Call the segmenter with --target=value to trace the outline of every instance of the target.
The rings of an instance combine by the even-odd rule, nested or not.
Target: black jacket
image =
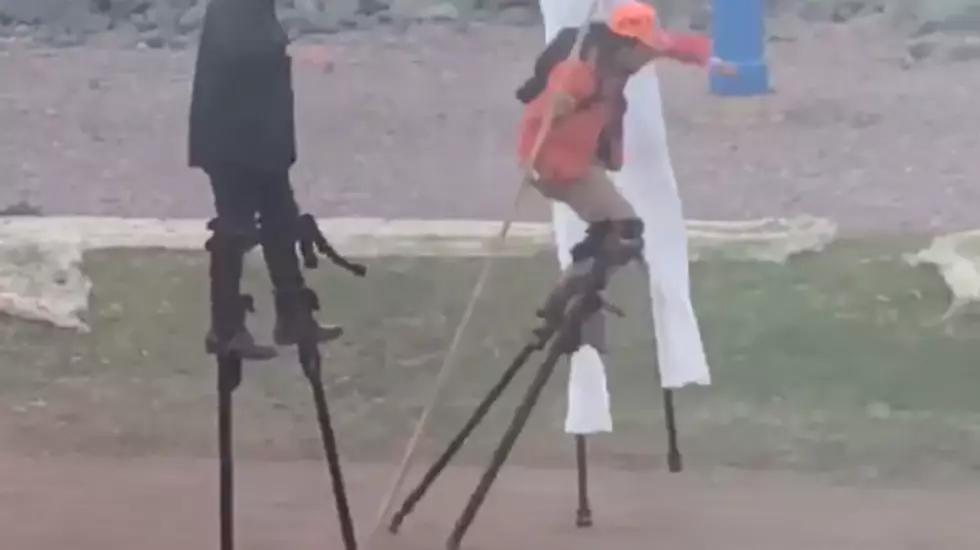
[[[211,167],[232,165],[270,171],[287,170],[296,160],[293,93],[291,81],[291,62],[286,50],[288,39],[275,15],[274,0],[212,0],[207,9],[197,56],[191,102],[189,132],[189,165],[206,169]]]

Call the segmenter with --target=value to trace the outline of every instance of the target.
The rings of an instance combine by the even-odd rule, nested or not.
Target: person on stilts
[[[357,542],[322,378],[320,345],[342,336],[340,326],[321,326],[313,316],[320,306],[316,293],[306,285],[301,269],[318,267],[318,253],[357,276],[365,276],[366,267],[347,260],[331,246],[311,215],[300,213],[288,175],[296,159],[292,57],[287,51],[288,39],[275,14],[275,0],[211,0],[206,11],[194,74],[189,123],[189,166],[206,171],[210,181],[217,216],[207,224],[212,234],[205,245],[210,255],[211,326],[204,340],[207,352],[216,356],[218,380],[219,549],[234,550],[233,394],[242,379],[242,360],[266,360],[277,356],[276,348],[258,343],[246,326],[246,316],[253,308],[251,296],[241,293],[245,253],[256,245],[261,246],[274,291],[276,320],[273,335],[275,345],[295,345],[304,376],[308,380],[330,477],[345,550],[356,550]],[[327,60],[322,49],[315,47],[300,53],[298,59],[326,68]]]
[[[525,108],[520,127],[518,154],[526,174],[525,182],[547,198],[565,203],[588,224],[586,237],[571,249],[572,262],[537,314],[544,320],[477,407],[391,519],[387,530],[395,534],[513,380],[534,352],[547,350],[478,484],[447,538],[446,549],[457,550],[532,413],[559,360],[586,344],[606,352],[603,309],[613,309],[600,296],[612,271],[636,259],[643,260],[643,223],[606,173],[619,170],[623,163],[623,117],[626,112],[625,86],[630,77],[653,60],[664,57],[733,74],[734,66],[712,57],[710,40],[700,35],[667,33],[657,27],[655,10],[644,4],[632,1],[615,8],[608,22],[585,23],[579,28],[564,28],[536,59],[533,74],[516,93]],[[576,526],[591,526],[584,436],[577,438],[578,487],[579,495]],[[671,394],[666,390],[664,403],[669,445],[668,462],[672,471],[680,471],[680,455],[677,445]],[[387,515],[387,504],[398,490],[398,480],[383,503],[380,519]],[[396,479],[400,480],[409,462],[406,458]],[[479,281],[473,295],[478,297]]]
[[[629,77],[647,64],[659,58],[667,58],[730,73],[733,66],[711,56],[711,40],[701,35],[668,33],[658,27],[655,8],[640,2],[628,2],[615,7],[607,23],[596,22],[588,26],[578,58],[567,58],[574,44],[576,29],[563,29],[536,60],[533,76],[517,91],[517,98],[526,105],[520,129],[519,156],[531,185],[547,198],[565,203],[582,219],[589,224],[585,238],[571,249],[572,262],[538,314],[547,321],[557,323],[563,319],[569,301],[591,275],[593,261],[600,259],[609,267],[607,275],[634,260],[643,258],[643,223],[613,183],[607,171],[618,171],[622,165],[623,117],[627,108],[624,89]],[[600,309],[584,323],[580,340],[602,353],[606,352],[604,312]],[[551,125],[537,149],[536,140],[540,130],[549,119]]]
[[[296,247],[301,236],[300,213],[289,178],[289,171],[296,159],[291,58],[287,52],[288,38],[276,16],[274,0],[212,0],[206,12],[194,75],[189,128],[189,166],[206,171],[210,181],[217,216],[208,224],[213,235],[206,245],[211,254],[212,325],[205,340],[208,353],[220,355],[232,351],[245,360],[267,360],[278,355],[274,347],[258,343],[246,326],[245,319],[252,301],[240,292],[245,252],[259,243],[274,290],[276,319],[272,339],[277,346],[296,345],[310,335],[319,344],[338,338],[342,333],[341,326],[320,326],[313,317],[317,298],[305,284]]]

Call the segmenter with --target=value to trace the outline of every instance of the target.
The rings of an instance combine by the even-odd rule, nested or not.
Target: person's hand
[[[717,57],[711,57],[709,64],[709,70],[710,72],[724,76],[736,76],[739,70],[735,64],[725,61]]]
[[[309,45],[308,46],[298,47],[291,54],[294,60],[303,66],[326,72],[333,68],[333,63],[327,50],[323,45]]]
[[[551,101],[552,111],[552,115],[554,119],[558,119],[574,111],[576,103],[574,97],[567,93],[561,92],[557,92],[552,95]]]
[[[523,175],[524,181],[529,184],[534,182],[539,179],[539,175],[532,165],[528,164],[522,164],[521,168]]]

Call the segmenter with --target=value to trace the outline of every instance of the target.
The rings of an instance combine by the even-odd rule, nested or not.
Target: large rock
[[[332,0],[321,5],[317,0],[295,0],[290,7],[285,5],[278,10],[279,19],[292,38],[309,34],[324,34],[337,32],[346,28],[355,28],[358,22],[357,17],[360,0]]]
[[[114,21],[122,21],[127,19],[135,13],[139,13],[147,11],[154,4],[153,0],[97,0],[94,5],[98,8],[98,11],[108,16]]]
[[[909,43],[907,50],[908,65],[928,60],[952,62],[964,62],[980,60],[980,37],[965,35],[935,33],[930,35],[912,39]]]
[[[61,0],[0,0],[0,18],[18,23],[37,24],[56,19],[64,8],[66,3]]]
[[[205,16],[207,3],[202,1],[191,7],[181,14],[177,21],[177,27],[180,32],[187,33],[196,31],[201,28]]]
[[[69,32],[81,34],[105,31],[109,26],[109,18],[99,12],[86,0],[0,0],[0,18],[16,23],[22,23],[36,25],[47,25],[61,28]]]
[[[541,17],[540,10],[535,7],[515,5],[501,9],[495,13],[495,20],[506,25],[524,26],[535,25],[541,22]]]
[[[844,23],[858,17],[884,12],[887,5],[887,0],[807,0],[799,4],[798,15],[806,21]]]
[[[537,2],[532,0],[390,0],[390,13],[393,19],[413,21],[471,21],[475,19],[487,19],[524,25],[533,20],[539,20]]]
[[[111,18],[100,11],[100,6],[85,0],[0,0],[0,22],[31,25],[40,29],[35,35],[35,39],[57,46],[70,46],[80,44],[84,36],[104,32],[112,26]]]
[[[939,32],[980,34],[980,0],[891,0],[888,5],[888,11],[893,22],[901,28],[910,30],[913,34],[919,36]]]
[[[53,324],[58,327],[87,332],[89,328],[84,319],[92,286],[91,282],[81,269],[83,248],[78,240],[69,238],[43,242],[38,242],[7,236],[0,239],[0,312],[11,316]]]

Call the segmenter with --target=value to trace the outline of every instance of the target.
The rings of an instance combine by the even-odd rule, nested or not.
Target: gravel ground
[[[738,125],[718,115],[723,107],[705,92],[705,77],[694,69],[665,65],[661,73],[671,150],[689,218],[729,219],[807,213],[836,219],[847,233],[944,231],[976,226],[978,132],[974,93],[980,86],[980,63],[932,63],[903,69],[904,43],[871,18],[844,25],[792,29],[770,48],[776,93],[765,100],[766,118]],[[296,79],[301,158],[292,174],[304,208],[325,216],[500,218],[507,212],[517,177],[512,146],[519,109],[511,93],[525,75],[542,39],[540,28],[486,26],[416,26],[400,32],[391,28],[337,35],[328,40],[335,67],[328,73],[301,72]],[[44,50],[13,39],[0,46],[0,205],[26,199],[49,215],[70,214],[179,217],[210,215],[210,197],[203,174],[186,169],[184,139],[194,51],[135,50],[113,45],[111,37],[84,48]],[[540,201],[523,212],[523,218],[539,219],[547,213]]]

